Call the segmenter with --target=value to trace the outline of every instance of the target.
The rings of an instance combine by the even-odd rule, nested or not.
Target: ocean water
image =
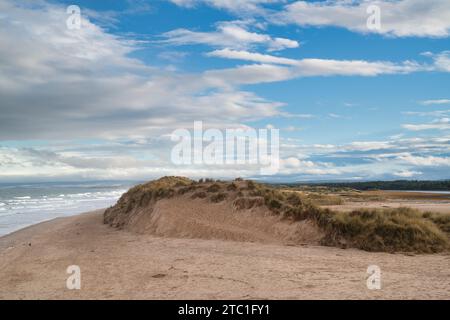
[[[28,226],[58,217],[74,215],[85,212],[108,207],[116,203],[120,196],[136,183],[130,182],[86,182],[82,183],[74,182],[72,183],[43,183],[21,184],[0,184],[0,236],[7,234]]]

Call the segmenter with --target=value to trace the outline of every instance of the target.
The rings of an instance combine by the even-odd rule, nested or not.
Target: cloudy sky
[[[0,0],[0,182],[113,179],[142,180],[170,174],[198,177],[228,177],[245,176],[282,181],[317,180],[431,179],[450,179],[450,0],[351,1],[235,0],[182,0],[24,1]],[[262,178],[253,166],[175,166],[170,159],[172,147],[171,134],[174,129],[192,128],[194,121],[203,121],[205,127],[221,129],[243,127],[280,129],[281,149],[281,168],[276,176]],[[81,27],[73,29],[67,26],[69,4],[81,7]],[[380,28],[367,28],[368,8],[375,5],[380,9]]]

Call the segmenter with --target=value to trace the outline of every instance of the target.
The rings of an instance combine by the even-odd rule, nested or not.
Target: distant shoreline
[[[435,194],[449,194],[450,196],[450,191],[432,190],[383,190],[381,191],[392,192],[400,192],[417,193]]]
[[[88,182],[83,183],[79,182],[75,183],[60,182],[48,183],[2,185],[0,188],[0,235],[4,235],[27,226],[61,216],[68,216],[111,206],[119,199],[121,195],[129,189],[132,185],[107,182]]]
[[[293,187],[309,187],[313,188],[318,187],[341,188],[349,188],[364,191],[374,191],[379,190],[388,191],[392,190],[401,191],[450,191],[450,180],[398,180],[394,181],[370,181],[348,182],[309,182],[287,183],[271,184],[280,187],[280,186]]]

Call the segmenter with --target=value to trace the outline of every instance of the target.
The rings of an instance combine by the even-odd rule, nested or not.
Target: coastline
[[[90,211],[108,207],[115,204],[122,194],[128,190],[133,184],[130,182],[121,182],[105,181],[93,182],[87,181],[85,182],[53,182],[32,183],[28,184],[24,183],[8,183],[0,185],[0,236],[5,235],[31,225],[63,216],[70,216],[79,214]]]
[[[341,249],[317,246],[295,246],[214,240],[164,238],[148,235],[136,234],[111,228],[102,223],[102,209],[69,217],[58,218],[30,226],[0,238],[0,299],[450,299],[450,271],[448,265],[450,258],[449,254],[415,255],[373,253],[352,249]],[[382,271],[382,290],[368,290],[366,286],[367,267],[374,264],[379,265]],[[82,283],[81,290],[67,290],[66,285],[67,275],[66,270],[69,265],[80,265]]]
[[[17,233],[26,232],[26,230],[31,229],[37,228],[48,223],[56,222],[60,220],[65,219],[71,218],[84,215],[96,213],[102,213],[107,209],[105,208],[101,208],[95,210],[84,212],[77,213],[73,213],[69,215],[63,215],[52,218],[35,223],[30,224],[13,231],[6,234],[4,234],[0,235],[0,241],[4,238],[9,237],[7,236],[12,236]]]

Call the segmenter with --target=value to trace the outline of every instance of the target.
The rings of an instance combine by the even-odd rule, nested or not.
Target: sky
[[[413,179],[450,179],[450,0],[357,1],[231,0],[182,0],[22,1],[0,0],[0,182],[107,180],[145,180],[167,175],[226,178],[245,177],[274,181],[351,181]],[[172,139],[174,129],[192,129],[194,121],[202,121],[205,128],[224,130],[231,128],[280,129],[280,168],[275,175],[262,176],[256,166],[176,165],[170,158],[175,143]],[[66,9],[73,4],[80,7],[80,28],[70,28],[67,24],[73,12]],[[378,11],[380,20],[371,20]]]

